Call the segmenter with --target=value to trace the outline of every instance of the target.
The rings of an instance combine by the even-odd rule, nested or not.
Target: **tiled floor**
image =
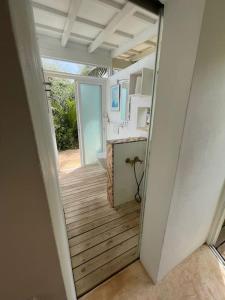
[[[225,268],[207,246],[202,246],[188,258],[169,273],[161,282],[156,285],[154,285],[143,268],[139,261],[134,263],[99,286],[81,298],[83,300],[225,300]]]

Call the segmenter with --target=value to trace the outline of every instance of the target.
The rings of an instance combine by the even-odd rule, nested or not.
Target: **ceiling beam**
[[[38,28],[50,31],[55,32],[62,34],[64,30],[56,28],[51,26],[38,23],[35,23],[36,28]],[[77,39],[85,41],[90,43],[91,42],[95,39],[89,37],[78,34],[71,32],[71,37],[73,37]],[[118,49],[118,45],[110,43],[105,42],[104,41],[103,46],[105,46],[116,49],[117,47]]]
[[[64,48],[66,46],[70,36],[74,23],[75,20],[78,14],[78,13],[82,0],[71,0],[71,1],[70,5],[67,19],[64,27],[64,31],[62,35],[61,44]]]
[[[47,37],[46,35],[38,34],[37,37],[39,47],[41,56],[44,57],[55,59],[70,61],[83,64],[89,64],[101,66],[110,66],[112,61],[109,50],[99,48],[95,53],[89,54],[87,45],[83,45],[79,43],[69,42],[67,47],[61,47],[61,40],[55,38]]]
[[[162,1],[154,0],[150,0],[152,1],[146,0],[129,0],[132,2],[149,11],[150,11],[155,14],[158,15],[160,14],[160,12],[164,5],[160,2]]]
[[[106,26],[102,24],[97,23],[91,20],[90,20],[77,16],[76,19],[76,21],[84,24],[89,25],[91,26],[102,30],[106,28]],[[115,33],[121,36],[132,39],[133,37],[134,39],[134,35],[133,35],[129,33],[118,30],[116,30]]]
[[[59,10],[45,5],[34,1],[32,1],[32,5],[34,9],[35,8],[48,12],[52,14],[58,15],[66,18],[67,17],[67,13],[64,12]]]
[[[92,27],[94,27],[101,30],[104,29],[105,29],[105,25],[95,22],[91,20],[90,20],[77,16],[76,21],[84,24],[89,25]]]
[[[142,43],[152,38],[156,35],[157,29],[157,23],[149,28],[148,28],[142,32],[136,35],[133,39],[126,42],[121,45],[116,50],[115,48],[112,52],[112,57],[114,58],[124,53]]]
[[[55,32],[62,34],[63,32],[63,30],[58,28],[53,27],[48,25],[40,24],[42,23],[35,22],[35,27],[38,28],[50,31]]]
[[[150,16],[140,11],[143,11],[143,8],[138,8],[137,6],[137,10],[134,14],[134,16],[142,20],[143,21],[148,22],[154,24],[157,22],[157,15],[156,17]],[[94,1],[97,3],[101,3],[100,4],[106,7],[110,7],[116,9],[118,11],[122,9],[124,5],[124,4],[119,3],[113,0],[91,0]]]
[[[131,57],[130,60],[134,62],[135,62],[148,55],[154,52],[155,51],[155,47],[152,47],[148,48],[142,51],[141,53],[137,54],[136,55]]]
[[[126,18],[133,14],[136,10],[136,6],[128,2],[111,20],[106,27],[96,38],[90,45],[89,48],[89,52],[91,53],[99,47],[105,40],[108,37],[116,31],[122,22],[124,22]]]
[[[67,18],[67,13],[64,12],[59,10],[45,5],[34,1],[32,1],[32,5],[33,7],[50,13],[53,14]],[[106,26],[102,24],[94,22],[95,21],[90,20],[77,16],[76,19],[76,21],[93,27],[102,30],[103,28],[104,30]],[[120,31],[121,30],[117,30],[114,32],[118,35],[131,39],[134,37],[133,35],[126,32]]]
[[[151,45],[151,46],[155,46],[156,48],[157,42],[151,40],[147,40],[146,42],[145,40],[145,43]]]
[[[139,19],[141,19],[141,20],[146,22],[149,23],[155,24],[157,22],[157,18],[155,16],[155,18],[144,14],[141,12],[138,11],[134,13],[134,16]]]
[[[91,0],[94,2],[99,3],[104,6],[109,7],[111,7],[117,10],[121,10],[122,9],[124,5],[120,3],[113,0]]]
[[[123,69],[131,65],[133,63],[129,61],[126,61],[123,59],[114,58],[112,61],[112,67],[118,69]]]
[[[61,16],[66,18],[68,14],[62,11],[48,6],[40,3],[36,2],[33,0],[31,5],[35,8],[46,11],[53,14]],[[110,0],[91,0],[106,6],[109,7],[109,6],[114,8],[118,11],[122,9],[123,5],[117,2]],[[147,15],[139,11],[138,7],[137,6],[137,10],[134,14],[135,17],[140,19],[143,21],[154,24],[157,22],[157,19]],[[104,29],[106,27],[103,25],[84,18],[77,16],[76,20],[81,23],[87,24],[100,29]],[[116,31],[116,33],[120,35],[120,33],[124,34],[124,32],[120,31]]]
[[[126,52],[133,55],[135,55],[140,53],[142,52],[132,49],[131,49]]]

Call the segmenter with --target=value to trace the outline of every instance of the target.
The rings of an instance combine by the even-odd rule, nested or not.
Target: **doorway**
[[[48,91],[50,122],[51,120],[53,138],[54,138],[59,172],[68,172],[86,165],[97,163],[98,156],[105,150],[104,139],[105,141],[105,126],[103,120],[103,112],[105,108],[103,99],[106,91],[104,79],[82,77],[70,74],[66,75],[57,74],[53,72],[45,74],[46,82],[49,86]]]
[[[52,128],[52,133],[55,144],[55,150],[56,156],[59,172],[68,172],[81,166],[80,144],[78,130],[78,113],[76,105],[76,99],[75,86],[74,79],[52,76],[45,74],[47,85],[49,110],[50,120]]]
[[[145,197],[144,192],[146,154],[149,150],[147,146],[151,137],[151,132],[154,108],[154,84],[156,76],[155,72],[160,19],[157,15],[153,15],[143,10],[145,16],[139,29],[134,26],[135,30],[131,35],[127,31],[126,38],[133,40],[133,36],[139,35],[139,31],[145,34],[133,44],[123,40],[120,44],[126,46],[120,54],[119,44],[113,52],[117,59],[110,73],[115,75],[104,78],[91,78],[104,72],[102,60],[86,77],[51,71],[48,75],[53,78],[57,77],[73,80],[77,121],[77,128],[80,156],[80,167],[63,173],[59,174],[60,186],[73,274],[77,295],[81,296],[108,278],[139,258],[139,245],[143,210]],[[133,22],[137,21],[134,13],[138,8],[128,4],[129,13]],[[76,44],[72,41],[61,53],[68,53],[72,44]],[[82,1],[83,6],[87,5],[86,1]],[[97,49],[94,54],[96,59]]]

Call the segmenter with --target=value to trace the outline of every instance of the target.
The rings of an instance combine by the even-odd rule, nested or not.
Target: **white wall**
[[[138,71],[144,68],[154,69],[155,58],[155,54],[152,54],[132,65],[124,69],[110,77],[107,83],[107,99],[106,97],[108,115],[111,122],[107,124],[107,140],[133,137],[137,137],[141,136],[146,137],[148,136],[148,132],[143,130],[139,130],[135,127],[137,127],[136,111],[132,109],[132,105],[131,107],[132,113],[131,117],[126,126],[118,128],[121,123],[120,111],[116,112],[117,111],[111,111],[111,97],[110,93],[111,91],[110,87],[115,84],[117,84],[117,80],[128,79],[130,74]],[[151,97],[145,96],[135,96],[135,99],[131,101],[134,102],[139,101],[140,106],[146,106],[146,102],[149,102],[149,107],[151,104]]]
[[[225,58],[225,20],[224,16],[225,8],[225,0],[207,0],[206,4],[195,69],[190,97],[183,139],[173,195],[164,242],[159,273],[159,278],[166,274],[169,270],[205,242],[208,234],[223,186],[225,175]]]
[[[159,279],[159,267],[161,258],[161,254],[174,184],[176,172],[186,113],[197,51],[205,0],[171,0],[165,5],[164,20],[164,25],[156,95],[156,101],[153,126],[147,182],[147,191],[145,208],[141,249],[141,260],[144,266],[155,282]]]
[[[16,92],[16,95],[10,95],[11,99],[4,98],[10,107],[13,129],[13,136],[7,140],[12,140],[13,145],[8,145],[7,155],[11,155],[8,160],[10,162],[12,157],[15,157],[15,162],[8,165],[9,172],[16,172],[11,174],[10,181],[4,185],[9,190],[14,178],[17,189],[17,195],[11,196],[9,203],[14,200],[10,213],[15,210],[16,216],[20,216],[19,223],[15,218],[11,225],[16,227],[18,231],[14,230],[14,234],[10,235],[9,227],[5,228],[6,233],[16,241],[16,237],[22,236],[12,249],[14,253],[16,248],[16,262],[10,267],[9,261],[13,262],[12,258],[7,260],[8,270],[14,270],[10,274],[10,294],[16,293],[14,297],[0,297],[6,299],[13,299],[17,298],[28,299],[32,296],[40,296],[47,299],[65,299],[72,300],[76,299],[74,284],[62,205],[60,197],[52,134],[51,133],[46,96],[44,91],[43,78],[41,71],[40,57],[36,40],[31,5],[29,0],[11,0],[3,2],[9,2],[14,34],[16,42],[17,52],[5,56],[10,59],[4,77],[10,82],[11,90]],[[19,76],[15,63],[10,67],[10,62],[17,59],[20,71]],[[8,35],[4,32],[7,42],[12,32],[10,27]],[[10,254],[11,244],[6,243],[8,247],[9,258],[14,256]],[[10,130],[9,126],[3,131],[10,136]],[[15,283],[12,274],[17,274]],[[10,92],[10,88],[5,85],[6,91]],[[9,79],[5,75],[10,73]],[[22,88],[24,93],[19,93]],[[8,150],[13,149],[13,154]],[[3,274],[1,278],[7,278]],[[23,254],[18,253],[22,250]],[[3,210],[6,215],[7,211]]]
[[[135,156],[138,156],[141,160],[145,161],[146,145],[146,141],[139,141],[135,142],[126,143],[118,144],[114,144],[114,156],[113,160],[114,164],[114,177],[113,181],[114,185],[114,205],[117,206],[133,200],[135,199],[135,195],[137,191],[137,185],[135,179],[134,173],[133,166],[125,162],[127,158],[134,159]],[[139,162],[136,166],[136,171],[138,182],[141,178],[144,168],[144,164],[139,164]],[[142,194],[142,184],[140,190],[140,194]]]

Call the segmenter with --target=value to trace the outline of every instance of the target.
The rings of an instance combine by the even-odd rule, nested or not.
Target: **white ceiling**
[[[32,2],[37,33],[60,39],[64,36],[64,41],[61,46],[65,46],[70,41],[83,44],[90,46],[90,52],[95,51],[98,47],[105,48],[112,50],[112,56],[122,58],[127,60],[148,49],[154,51],[154,44],[144,44],[145,40],[154,40],[157,34],[158,17],[147,11],[130,3],[126,0],[37,0],[32,1]],[[134,48],[136,49],[137,53],[127,53],[128,50]],[[126,57],[120,55],[126,53]],[[125,45],[129,45],[127,50]],[[142,33],[148,31],[143,35]],[[90,45],[93,43],[92,48]],[[140,49],[137,48],[138,44]],[[116,19],[117,21],[113,23]]]

